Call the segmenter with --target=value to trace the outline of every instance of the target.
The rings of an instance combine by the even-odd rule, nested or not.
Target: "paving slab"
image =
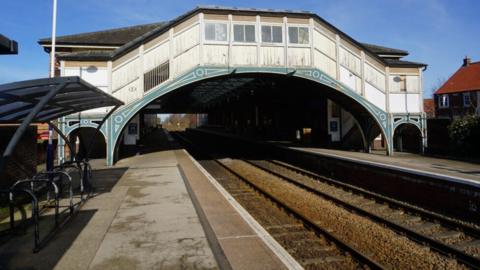
[[[226,258],[231,269],[270,269],[274,270],[289,269],[300,269],[301,267],[271,236],[267,234],[253,218],[242,208],[244,212],[238,211],[241,206],[224,190],[220,186],[199,164],[193,161],[186,151],[176,151],[177,159],[184,175],[188,187],[191,191],[194,203],[199,209],[201,218],[205,224],[204,227],[209,227],[209,231],[213,234],[221,252]]]
[[[169,136],[161,131],[151,138],[152,142],[163,146],[119,161],[114,167],[105,167],[102,160],[93,160],[95,194],[60,232],[38,253],[32,253],[33,235],[29,233],[0,242],[0,269],[70,269],[74,270],[93,269],[217,269],[222,266],[226,269],[300,269],[299,265],[224,189],[184,150],[174,145]]]
[[[126,166],[130,168],[118,184],[129,188],[102,242],[89,266],[90,269],[216,269],[217,265],[203,230],[177,167],[176,157],[172,151],[162,151],[123,160],[116,166]]]
[[[98,163],[94,165],[95,186],[97,193],[86,203],[75,217],[37,254],[32,253],[33,236],[29,234],[13,238],[6,243],[0,244],[0,269],[211,269],[218,269],[217,264],[177,166],[176,156],[173,151],[160,151],[122,160],[115,167],[107,168]]]

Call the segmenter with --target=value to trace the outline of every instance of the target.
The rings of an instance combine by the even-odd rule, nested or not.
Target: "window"
[[[288,29],[289,43],[294,44],[309,44],[309,31],[308,27],[289,27]]]
[[[262,42],[269,43],[282,43],[283,41],[282,28],[281,26],[269,26],[265,25],[261,27],[262,37]]]
[[[167,61],[149,71],[144,74],[144,90],[145,92],[150,90],[169,79],[169,61]]]
[[[210,41],[227,41],[227,24],[223,23],[205,23],[205,40]]]
[[[471,100],[470,93],[463,93],[463,103],[464,107],[470,107],[471,105]]]
[[[248,42],[252,43],[255,42],[255,26],[253,25],[234,25],[234,41],[237,42]]]
[[[444,94],[439,96],[439,107],[442,108],[448,108],[449,106],[449,98],[448,94]]]

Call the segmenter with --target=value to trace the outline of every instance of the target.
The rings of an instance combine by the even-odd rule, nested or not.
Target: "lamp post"
[[[55,77],[55,56],[56,34],[56,27],[57,5],[57,0],[53,0],[53,4],[52,25],[51,50],[50,55],[50,78]],[[48,140],[47,150],[46,167],[47,171],[51,171],[53,168],[54,159],[53,136],[53,128],[49,122],[48,131],[48,135],[49,133]]]
[[[57,6],[57,0],[53,0],[53,6],[52,25],[52,30],[51,45],[50,64],[50,76],[51,78],[55,77],[55,62],[56,42],[56,26]]]

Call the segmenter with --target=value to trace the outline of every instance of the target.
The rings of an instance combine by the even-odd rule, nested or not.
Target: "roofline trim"
[[[480,88],[475,88],[471,89],[466,89],[456,90],[452,92],[440,93],[439,92],[440,89],[439,89],[432,94],[436,95],[451,94],[469,92],[480,92]]]
[[[96,55],[88,56],[75,56],[67,55],[63,56],[61,55],[57,55],[56,58],[61,61],[106,61],[110,60],[111,56],[94,56]]]
[[[164,22],[159,22],[157,23],[150,23],[138,25],[122,27],[95,31],[82,33],[76,34],[72,34],[61,36],[56,37],[59,38],[68,38],[80,35],[104,33],[113,31],[124,30],[131,28],[142,26],[147,26],[151,25],[160,24]],[[40,38],[38,41],[39,44],[47,44],[51,43],[51,37],[47,37],[45,38]]]
[[[368,55],[386,66],[395,67],[426,67],[426,64],[412,64],[408,65],[402,64],[390,64],[383,58],[372,50],[368,49],[364,44],[354,39],[324,19],[315,13],[305,11],[287,10],[253,9],[249,9],[230,7],[208,6],[198,6],[193,9],[162,25],[114,49],[109,58],[104,59],[113,61],[121,57],[143,43],[149,42],[158,36],[167,32],[170,28],[174,27],[189,18],[203,12],[228,12],[231,14],[269,14],[275,16],[298,16],[315,19],[322,23],[335,32],[341,37],[350,42],[355,46],[364,51]],[[38,43],[43,46],[49,42],[45,40],[40,40]],[[98,32],[103,32],[110,31],[111,30],[97,31]],[[404,55],[402,54],[391,53],[394,55]],[[74,43],[71,45],[79,45],[79,43]],[[402,51],[405,53],[408,55],[408,51]],[[85,44],[86,46],[95,44]],[[62,44],[68,45],[70,44],[67,43]],[[91,58],[85,58],[86,60]]]
[[[381,53],[376,54],[379,55],[381,57],[390,57],[401,58],[409,55],[407,54],[395,54],[391,53],[387,54]]]
[[[392,67],[407,68],[413,68],[428,67],[428,65],[427,64],[419,63],[411,63],[407,64],[387,64],[388,67]]]
[[[110,45],[112,46],[106,45],[98,45],[86,43],[76,43],[78,44],[70,43],[59,43],[61,44],[56,44],[56,47],[75,48],[90,48],[109,49],[115,49],[121,47],[121,43],[120,45]],[[51,44],[44,44],[46,45],[40,44],[45,48],[50,48],[52,47]],[[84,45],[77,45],[79,44],[86,44]]]
[[[187,12],[162,26],[151,31],[125,44],[113,52],[112,56],[112,60],[115,60],[127,53],[138,43],[147,42],[151,40],[155,37],[164,33],[169,29],[177,25],[185,19],[195,15],[201,12],[210,11],[227,11],[250,14],[252,13],[256,14],[261,13],[265,14],[286,15],[292,14],[290,15],[302,16],[316,19],[325,24],[339,34],[339,36],[343,37],[358,47],[365,51],[365,53],[387,66],[386,61],[372,51],[367,48],[362,44],[343,32],[327,21],[314,13],[303,11],[292,11],[258,10],[254,9],[252,10],[232,8],[223,7],[197,6],[197,7]]]

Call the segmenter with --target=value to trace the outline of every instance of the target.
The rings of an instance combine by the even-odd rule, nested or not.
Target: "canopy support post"
[[[87,148],[87,152],[85,158],[86,163],[83,169],[84,169],[83,176],[83,182],[88,189],[91,189],[92,187],[91,183],[89,181],[89,176],[88,167],[89,167],[88,163],[90,154],[95,143],[95,138],[98,133],[105,122],[112,114],[112,113],[118,109],[121,105],[117,105],[109,111],[98,125],[95,132],[95,135],[91,138],[89,147]]]
[[[119,105],[118,105],[113,108],[106,114],[102,120],[98,125],[95,132],[95,136],[98,134],[101,128],[105,122],[112,114],[115,111],[121,106]],[[88,161],[92,149],[95,143],[95,139],[93,136],[90,141],[90,144],[87,150],[86,159]]]
[[[53,128],[55,132],[57,132],[66,143],[70,151],[70,161],[73,162],[76,155],[75,150],[72,143],[60,129],[54,124],[50,121],[46,122]]]

